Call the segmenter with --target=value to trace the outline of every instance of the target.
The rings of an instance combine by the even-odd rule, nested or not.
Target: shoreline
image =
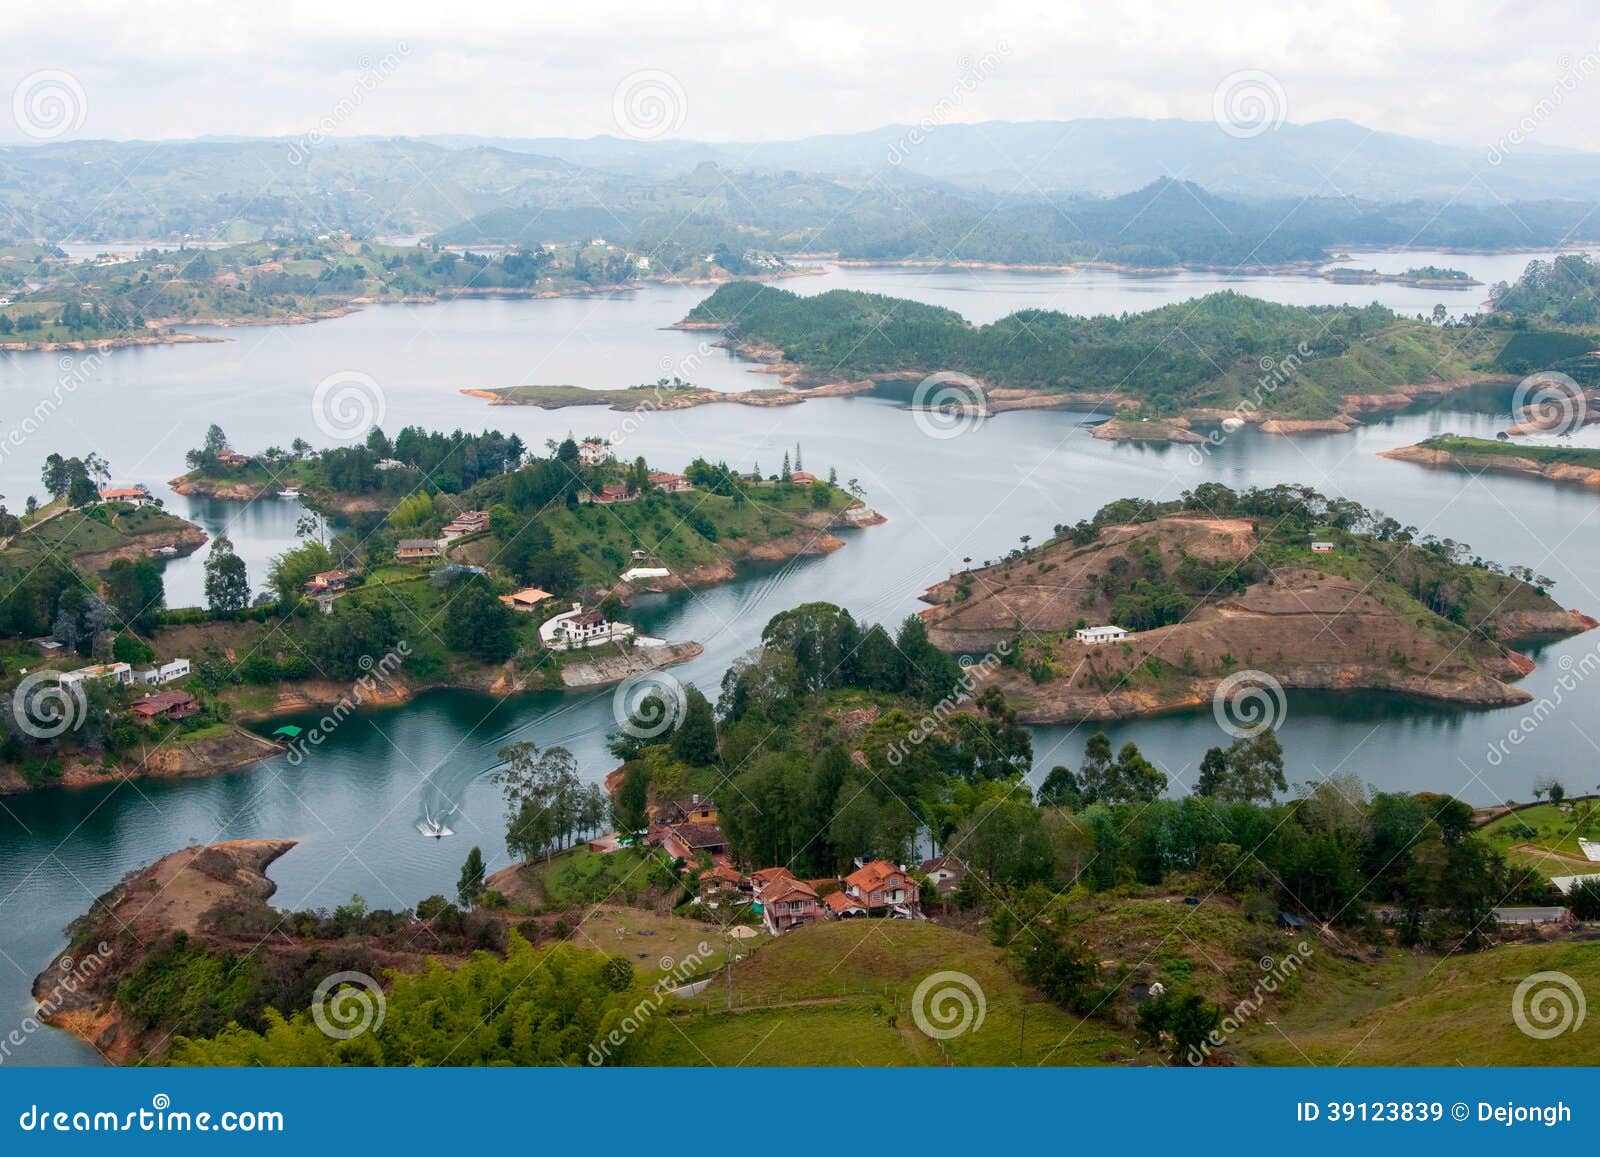
[[[677,286],[704,286],[719,285],[747,278],[732,275],[683,279],[672,275],[655,275],[607,285],[556,288],[448,286],[429,294],[410,294],[391,297],[355,297],[337,300],[310,312],[268,317],[191,317],[158,319],[156,325],[167,327],[200,327],[223,328],[312,324],[351,315],[373,305],[439,304],[447,300],[502,297],[509,298],[552,299],[631,292],[650,285]],[[137,346],[224,343],[233,339],[175,330],[138,335],[42,342],[0,342],[0,352],[20,353],[119,348]],[[827,271],[817,266],[764,273],[757,280],[784,280],[794,277],[824,275]]]
[[[691,640],[614,650],[596,648],[600,653],[569,659],[556,671],[520,672],[512,659],[503,664],[458,671],[458,677],[414,685],[396,677],[381,681],[376,689],[352,689],[352,685],[319,680],[278,683],[273,706],[258,711],[235,710],[228,734],[184,745],[180,739],[160,748],[173,754],[147,769],[147,762],[106,768],[85,763],[68,764],[59,781],[32,787],[15,774],[0,778],[0,797],[54,789],[90,788],[126,780],[202,778],[244,769],[288,750],[243,725],[267,723],[349,702],[356,708],[398,708],[431,691],[459,691],[503,698],[522,693],[588,691],[622,682],[632,676],[688,662],[704,653],[704,644]],[[882,524],[887,519],[859,501],[842,511],[808,513],[791,533],[748,547],[736,563],[696,568],[655,585],[664,590],[694,590],[736,580],[742,564],[779,562],[830,553],[847,545],[831,531]],[[644,585],[619,584],[624,604],[637,594],[657,593]],[[249,752],[230,749],[239,744],[251,745]],[[865,511],[852,519],[848,511]],[[221,758],[212,757],[220,746]],[[175,758],[187,754],[189,762]]]
[[[1512,454],[1480,453],[1433,448],[1421,443],[1378,452],[1379,457],[1439,469],[1452,469],[1471,473],[1484,472],[1515,474],[1593,490],[1600,489],[1600,468],[1557,462],[1541,462],[1536,459]]]

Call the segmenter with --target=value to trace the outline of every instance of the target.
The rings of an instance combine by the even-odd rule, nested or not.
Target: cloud
[[[1008,59],[957,111],[959,121],[1140,115],[1207,119],[1217,81],[1241,69],[1270,72],[1282,85],[1293,122],[1345,117],[1374,128],[1463,144],[1490,142],[1560,80],[1562,63],[1597,51],[1597,33],[1577,0],[1484,10],[1465,5],[1374,0],[1277,4],[1007,0],[926,0],[872,4],[823,0],[779,8],[720,0],[528,5],[497,0],[457,6],[411,0],[333,4],[303,0],[249,7],[206,0],[150,0],[138,6],[109,5],[100,0],[60,0],[50,5],[8,5],[0,10],[0,82],[8,91],[41,67],[70,71],[88,94],[88,112],[78,137],[175,138],[206,134],[275,135],[305,132],[346,95],[367,62],[406,44],[407,58],[339,129],[348,134],[470,133],[491,136],[587,136],[614,131],[611,96],[621,78],[641,70],[669,71],[681,84],[688,105],[678,137],[710,140],[766,140],[914,122],[951,89],[965,61],[1008,43]],[[1585,82],[1539,130],[1538,144],[1592,149],[1600,101],[1600,76]],[[0,140],[22,139],[8,118],[0,118]]]

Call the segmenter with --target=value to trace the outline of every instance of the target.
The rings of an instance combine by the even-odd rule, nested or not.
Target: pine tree
[[[457,896],[463,908],[475,908],[484,890],[486,868],[483,856],[479,847],[474,845],[469,852],[458,879]]]

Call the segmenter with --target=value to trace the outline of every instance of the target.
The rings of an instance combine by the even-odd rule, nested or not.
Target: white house
[[[1100,626],[1078,629],[1074,633],[1076,640],[1086,644],[1095,645],[1115,642],[1130,637],[1130,632],[1125,629],[1112,625]]]
[[[157,668],[158,682],[166,683],[191,675],[191,665],[189,660],[182,658],[177,658]]]
[[[1313,541],[1311,544],[1312,551],[1316,553],[1331,553],[1334,549],[1334,544],[1329,541]]]
[[[62,674],[59,681],[62,685],[77,686],[88,680],[111,679],[121,685],[131,685],[135,678],[130,664],[125,662],[115,662],[107,664],[98,664],[84,667]]]
[[[643,580],[658,579],[670,577],[671,573],[668,568],[660,567],[634,567],[622,573],[620,577],[622,582],[633,582]]]
[[[154,667],[133,670],[132,674],[134,683],[151,686],[158,685],[160,681],[158,669]]]
[[[572,609],[555,616],[541,624],[539,633],[542,643],[551,650],[582,649],[632,637],[635,629],[629,624],[611,622],[600,609],[584,612],[581,603],[573,603]]]
[[[612,456],[611,448],[606,441],[599,439],[589,439],[579,444],[579,462],[584,465],[595,465],[609,460]]]

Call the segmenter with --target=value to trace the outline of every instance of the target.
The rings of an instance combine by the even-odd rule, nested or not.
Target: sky
[[[1080,0],[920,0],[916,3],[594,0],[441,4],[436,0],[282,0],[256,5],[190,0],[53,0],[48,4],[0,3],[0,90],[12,97],[0,110],[0,141],[246,136],[467,134],[512,137],[621,135],[715,141],[784,139],[926,121],[1037,120],[1095,116],[1212,119],[1222,94],[1267,100],[1275,119],[1301,123],[1344,117],[1372,128],[1462,145],[1486,146],[1517,125],[1535,145],[1600,151],[1600,5],[1573,0],[1423,3],[1370,0],[1270,4]]]

